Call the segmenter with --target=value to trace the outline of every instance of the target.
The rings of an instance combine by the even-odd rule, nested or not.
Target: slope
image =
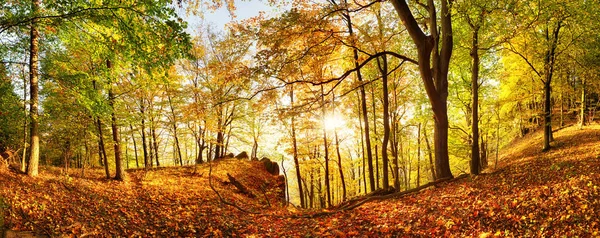
[[[428,237],[451,236],[486,236],[491,235],[514,236],[580,236],[587,237],[600,235],[600,126],[594,125],[581,130],[571,127],[555,132],[554,149],[541,154],[542,133],[536,133],[516,141],[505,150],[496,170],[489,171],[485,174],[456,180],[406,197],[370,202],[356,209],[314,219],[301,219],[287,223],[276,223],[281,225],[278,230],[284,231],[273,235],[298,235],[321,236],[327,235],[392,236],[421,236]],[[304,227],[305,229],[291,229],[294,227]]]
[[[16,230],[31,230],[48,235],[105,236],[198,236],[235,237],[252,235],[274,237],[322,236],[399,237],[481,236],[598,236],[600,227],[600,126],[594,125],[581,130],[571,127],[555,132],[554,149],[541,154],[541,134],[533,134],[515,141],[503,153],[496,169],[491,168],[482,175],[457,179],[399,198],[371,201],[355,209],[322,213],[299,211],[281,204],[281,178],[267,173],[259,162],[224,160],[213,164],[212,184],[226,202],[221,202],[209,185],[210,166],[131,171],[128,182],[120,183],[104,179],[100,170],[91,172],[84,178],[71,174],[61,174],[59,168],[49,168],[38,178],[31,178],[8,171],[0,171],[0,182],[4,188],[0,192],[0,207],[5,213],[5,224]],[[236,188],[228,182],[228,172],[255,194],[254,198],[237,192]],[[243,212],[234,206],[250,211]]]
[[[194,167],[176,167],[129,171],[127,181],[122,183],[103,178],[102,170],[86,170],[86,177],[81,177],[81,170],[71,169],[67,175],[61,168],[45,167],[39,177],[33,178],[7,170],[0,171],[0,213],[4,226],[13,230],[32,230],[39,234],[53,236],[73,234],[81,236],[190,236],[201,234],[231,235],[220,231],[240,230],[244,223],[236,222],[236,217],[240,217],[240,212],[221,202],[209,184],[227,201],[256,212],[266,212],[283,205],[282,189],[284,181],[281,176],[274,176],[268,173],[261,162],[232,159],[223,159],[210,166],[205,164]],[[252,195],[240,193],[236,187],[230,183],[227,173],[246,187]]]

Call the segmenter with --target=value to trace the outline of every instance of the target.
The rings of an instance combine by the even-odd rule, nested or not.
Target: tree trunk
[[[470,171],[472,175],[473,174],[478,175],[481,170],[480,166],[479,145],[478,143],[479,139],[479,115],[478,117],[479,99],[478,91],[479,85],[478,81],[479,73],[479,66],[480,62],[478,49],[478,42],[479,26],[475,26],[473,30],[473,36],[470,55],[471,55],[473,61],[472,64],[471,87],[472,85],[472,108],[471,106],[472,114],[471,126],[472,132],[471,155]]]
[[[579,128],[580,130],[586,123],[585,117],[586,105],[586,80],[584,76],[582,79],[581,99],[580,115]]]
[[[417,187],[420,187],[420,176],[421,178],[420,172],[421,164],[420,166],[421,156],[421,123],[418,124],[417,143]]]
[[[379,68],[381,72],[382,76],[383,92],[383,113],[384,133],[382,147],[381,146],[383,165],[382,163],[383,171],[383,189],[387,191],[389,188],[389,182],[388,159],[388,152],[387,152],[390,133],[389,96],[388,98],[388,72],[387,57],[383,55],[383,63]]]
[[[182,166],[183,166],[182,156],[181,149],[177,132],[177,119],[176,121],[177,116],[175,113],[174,108],[172,102],[171,96],[169,94],[168,96],[168,100],[171,111],[171,112],[173,119],[173,131],[175,142],[177,153],[178,159],[181,167]]]
[[[98,130],[99,144],[99,153],[101,157],[104,166],[106,178],[109,179],[110,175],[108,161],[106,153],[105,145],[103,135],[102,123],[100,119],[98,118],[96,122],[97,130]]]
[[[299,194],[301,204],[301,208],[306,208],[306,203],[304,199],[304,193],[301,181],[302,181],[298,155],[298,151],[296,134],[295,121],[295,115],[296,114],[292,113],[291,120],[291,131],[292,135],[293,151],[293,156],[296,172]],[[293,85],[291,85],[290,96],[291,106],[292,110],[294,106],[294,92]]]
[[[138,156],[137,145],[134,134],[133,133],[133,128],[131,124],[130,125],[130,129],[132,133],[132,135],[131,135],[134,147],[134,151],[136,163],[136,167],[138,168],[140,167],[139,164]]]
[[[115,100],[116,98],[113,91],[111,80],[109,80],[109,88],[108,92],[109,96],[109,105],[111,108],[111,123],[112,133],[114,152],[116,171],[115,176],[115,180],[123,181],[125,175],[124,168],[122,164],[120,141],[119,129],[117,124],[117,120],[115,110]],[[111,60],[106,61],[107,68],[110,72],[111,68]]]
[[[561,91],[560,89],[560,120],[559,124],[560,128],[563,128],[564,126],[564,87]]]
[[[372,101],[373,119],[373,136],[375,137],[374,148],[375,162],[374,160],[375,168],[375,183],[376,189],[380,189],[380,183],[379,166],[379,162],[378,141],[379,143],[377,132],[377,118],[375,98],[374,90],[374,85],[371,85],[371,97]]]
[[[402,24],[404,24],[417,49],[419,69],[421,77],[431,105],[435,120],[435,131],[434,140],[436,167],[436,174],[440,179],[453,177],[450,169],[448,153],[448,122],[447,107],[448,85],[448,72],[450,59],[452,54],[453,40],[452,31],[451,14],[448,0],[442,0],[441,3],[440,21],[441,25],[441,44],[440,46],[438,31],[431,31],[432,35],[426,35],[419,26],[408,6],[408,2],[401,0],[391,0],[394,6],[401,19]],[[429,11],[430,29],[438,29],[438,19],[434,1],[430,0],[428,5]]]
[[[545,97],[544,104],[544,142],[543,151],[546,151],[550,149],[550,144],[552,136],[551,115],[551,90],[550,81],[548,81],[544,83],[544,99]]]
[[[359,103],[357,110],[359,119],[358,122],[359,122],[360,134],[360,139],[362,158],[362,176],[364,188],[365,193],[367,193],[367,187],[366,170],[367,164],[366,166],[365,146],[362,122],[363,122],[361,118],[359,117],[362,115],[361,111],[362,107],[362,103]],[[358,93],[358,100],[362,102],[360,93]]]
[[[141,123],[141,128],[142,144],[144,160],[144,168],[147,168],[151,167],[149,152],[147,146],[145,126],[145,109],[144,98],[140,99],[140,103]]]
[[[498,158],[499,154],[499,141],[500,121],[500,107],[498,107],[497,118],[498,121],[496,131],[496,145],[495,156],[495,160],[494,169],[498,168],[497,167]]]
[[[215,145],[215,149],[214,160],[218,159],[220,157],[222,145],[223,145],[224,138],[223,137],[223,132],[224,128],[222,128],[222,109],[219,109],[220,113],[218,113],[219,118],[217,123],[218,127],[217,132],[217,140]]]
[[[544,60],[545,73],[544,88],[544,129],[544,142],[543,151],[546,151],[550,149],[550,143],[553,139],[552,133],[551,116],[551,85],[555,62],[556,56],[556,49],[558,45],[558,39],[560,30],[562,27],[562,21],[564,20],[559,20],[555,29],[553,30],[552,39],[549,39],[549,30],[550,29],[546,28],[546,39],[552,41],[549,49]]]
[[[437,178],[435,169],[435,165],[433,161],[432,155],[431,148],[428,137],[426,126],[423,131],[424,136],[428,152],[430,167],[432,179],[432,181],[435,181]]]
[[[347,192],[345,179],[344,175],[343,170],[341,155],[339,145],[339,140],[337,131],[335,131],[336,147],[338,159],[338,166],[339,172],[342,188],[342,193],[343,191],[342,197],[342,201],[345,201],[347,198]]]
[[[115,180],[123,181],[125,174],[124,168],[122,162],[120,144],[120,139],[116,116],[114,110],[114,105],[115,97],[111,89],[109,89],[109,102],[112,109],[111,118],[112,135],[113,137],[115,160],[116,169]]]
[[[321,91],[322,113],[322,119],[323,131],[324,151],[325,169],[324,173],[325,185],[327,200],[326,202],[328,208],[332,206],[332,204],[330,187],[329,170],[329,154],[328,147],[327,134],[325,126],[325,115],[326,113],[324,97],[323,85],[321,85]]]
[[[39,101],[38,88],[38,78],[39,33],[37,29],[37,18],[33,18],[31,22],[30,37],[30,60],[29,65],[30,87],[30,117],[31,121],[30,128],[30,155],[27,168],[26,169],[28,175],[33,177],[38,175],[38,169],[40,153],[39,135],[38,129],[39,125],[38,118],[38,105]],[[32,0],[32,12],[36,15],[40,13],[41,0]]]
[[[150,127],[151,132],[152,140],[153,145],[152,148],[154,151],[154,158],[156,162],[156,167],[160,167],[159,156],[159,151],[157,139],[156,130],[156,124],[154,120],[155,119],[152,119],[150,124],[151,128]]]
[[[27,117],[27,102],[26,104],[27,96],[27,77],[25,77],[25,67],[24,65],[22,69],[23,83],[23,100],[24,102],[23,107],[23,111],[25,116],[23,122],[23,150],[21,160],[21,171],[24,173],[28,172],[27,171],[27,164],[28,160],[26,159],[27,153],[27,146],[28,148],[27,139],[27,122],[28,124]]]
[[[369,173],[369,182],[371,191],[375,191],[375,180],[373,168],[373,161],[371,147],[370,137],[369,132],[368,113],[366,103],[366,94],[364,86],[362,83],[363,81],[361,71],[359,67],[360,63],[359,60],[358,49],[353,47],[354,64],[356,69],[357,80],[361,83],[360,90],[361,105],[363,122],[364,124],[364,135],[367,158]],[[345,19],[349,32],[349,37],[353,40],[354,34],[351,18],[348,12],[342,15]],[[347,6],[347,0],[344,0],[344,1]],[[354,41],[352,45],[356,45]]]

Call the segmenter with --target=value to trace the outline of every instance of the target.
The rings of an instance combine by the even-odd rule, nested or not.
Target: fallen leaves
[[[101,236],[203,236],[229,237],[233,236],[318,237],[322,236],[347,237],[424,236],[428,237],[451,236],[487,237],[508,236],[598,236],[600,232],[600,167],[600,159],[596,153],[600,128],[590,128],[586,130],[562,130],[555,134],[559,147],[543,154],[531,149],[535,141],[521,140],[504,157],[497,172],[468,179],[458,180],[400,198],[372,201],[354,209],[311,218],[300,218],[304,215],[317,214],[290,207],[283,208],[277,179],[266,172],[261,166],[247,161],[225,160],[215,163],[213,174],[215,188],[229,200],[263,214],[259,215],[247,214],[220,203],[214,193],[208,186],[208,176],[196,176],[207,173],[207,166],[132,171],[127,182],[121,183],[104,179],[101,170],[93,172],[85,178],[61,175],[59,168],[45,168],[40,178],[32,178],[6,171],[0,171],[0,182],[4,188],[0,192],[0,206],[5,212],[4,223],[16,230],[31,230],[52,235]],[[253,199],[236,192],[235,186],[226,183],[228,172],[259,196]]]

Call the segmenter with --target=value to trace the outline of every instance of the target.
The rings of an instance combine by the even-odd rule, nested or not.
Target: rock
[[[249,159],[249,157],[246,151],[243,151],[234,157],[237,159]]]
[[[226,155],[225,158],[234,158],[235,157],[233,153],[230,153]]]
[[[265,157],[260,160],[263,164],[264,165],[266,170],[273,175],[279,175],[279,168],[278,164]]]

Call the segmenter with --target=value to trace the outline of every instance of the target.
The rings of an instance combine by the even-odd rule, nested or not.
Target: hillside
[[[3,223],[15,230],[33,230],[48,235],[145,236],[227,236],[262,235],[275,237],[288,236],[480,236],[496,235],[507,236],[600,236],[600,126],[596,125],[581,130],[571,127],[556,131],[553,150],[541,154],[541,133],[535,133],[515,141],[503,151],[496,170],[492,166],[482,175],[453,180],[404,197],[372,201],[352,210],[327,213],[306,213],[282,206],[281,193],[278,177],[268,174],[259,162],[224,160],[213,165],[214,187],[225,200],[242,208],[258,214],[247,213],[221,202],[208,184],[209,166],[131,171],[127,182],[120,183],[103,179],[101,171],[86,172],[84,179],[74,174],[65,177],[57,168],[46,168],[40,178],[31,178],[5,170],[0,172],[0,182],[4,188],[0,193],[0,206],[6,216]],[[256,197],[240,194],[228,181],[226,172],[248,187]]]
[[[85,176],[81,178],[81,170],[69,169],[69,175],[65,175],[60,168],[44,167],[39,177],[33,178],[6,170],[0,171],[0,182],[3,188],[0,192],[0,207],[4,212],[4,225],[13,230],[33,230],[40,234],[55,236],[75,233],[79,236],[190,236],[196,234],[220,234],[220,231],[235,230],[243,231],[244,223],[239,221],[240,212],[219,202],[219,198],[209,185],[210,166],[205,164],[197,167],[179,167],[129,171],[127,181],[122,183],[105,179],[101,169],[85,171]],[[282,207],[284,201],[282,195],[283,180],[281,176],[275,176],[268,173],[261,162],[245,161],[234,159],[225,159],[213,164],[212,173],[212,185],[226,201],[234,203],[257,212],[267,212],[275,207]],[[247,188],[253,195],[241,194],[236,187],[229,182],[228,173]]]

